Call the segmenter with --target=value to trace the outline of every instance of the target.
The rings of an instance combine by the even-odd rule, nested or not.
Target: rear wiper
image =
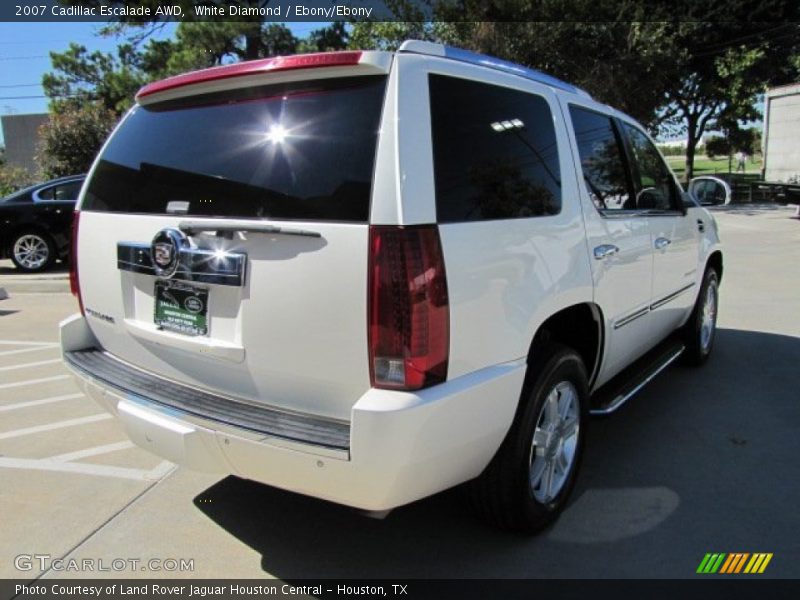
[[[229,221],[221,222],[217,220],[188,220],[179,222],[178,228],[189,236],[202,232],[212,232],[227,237],[237,232],[246,233],[259,233],[288,235],[320,238],[322,234],[318,232],[294,228],[280,227],[269,224],[243,220],[239,221]]]

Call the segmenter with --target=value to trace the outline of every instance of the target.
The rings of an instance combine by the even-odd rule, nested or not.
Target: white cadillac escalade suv
[[[715,220],[683,191],[647,134],[636,122],[571,85],[521,66],[428,42],[408,41],[396,52],[344,52],[266,59],[188,73],[148,85],[105,144],[83,188],[74,223],[73,287],[81,312],[60,324],[64,359],[86,393],[117,417],[135,444],[189,468],[236,475],[369,511],[385,511],[466,482],[478,509],[502,528],[534,532],[556,519],[576,479],[590,413],[611,413],[678,356],[700,365],[712,351],[722,259]]]

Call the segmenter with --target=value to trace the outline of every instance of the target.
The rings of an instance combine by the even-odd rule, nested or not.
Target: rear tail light
[[[435,225],[427,226],[370,226],[369,300],[369,352],[371,385],[377,388],[416,390],[446,381],[449,355],[449,306],[445,268],[438,229]]]
[[[69,258],[70,266],[70,270],[69,275],[71,292],[77,299],[80,308],[81,314],[84,314],[84,310],[80,288],[78,270],[78,233],[79,229],[80,211],[74,211],[71,226],[71,233],[70,254]]]

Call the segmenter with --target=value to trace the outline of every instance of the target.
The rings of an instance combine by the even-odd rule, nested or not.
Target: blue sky
[[[98,50],[109,52],[114,50],[119,40],[113,37],[101,37],[97,33],[102,24],[77,22],[40,23],[24,22],[1,22],[0,27],[0,115],[38,113],[47,112],[47,102],[41,85],[42,75],[51,70],[49,53],[53,51],[60,52],[66,50],[71,42],[82,44],[90,51]],[[296,36],[304,37],[312,30],[328,24],[325,23],[296,22],[287,24]],[[173,36],[176,24],[169,24],[156,36],[163,39]],[[0,132],[0,144],[2,144],[2,132]]]

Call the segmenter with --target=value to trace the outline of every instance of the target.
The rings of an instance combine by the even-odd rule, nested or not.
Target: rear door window
[[[590,197],[598,210],[603,211],[628,210],[636,209],[635,197],[631,192],[621,139],[611,118],[591,110],[571,105],[570,112],[578,148],[584,182]]]
[[[546,99],[534,94],[469,80],[431,74],[429,80],[437,218],[440,223],[533,217],[557,214],[561,207],[561,187],[558,150],[552,114]]]
[[[89,184],[82,210],[165,215],[168,205],[181,206],[181,213],[196,216],[367,222],[377,139],[386,81],[385,75],[322,80],[242,89],[135,107],[105,148]]]

